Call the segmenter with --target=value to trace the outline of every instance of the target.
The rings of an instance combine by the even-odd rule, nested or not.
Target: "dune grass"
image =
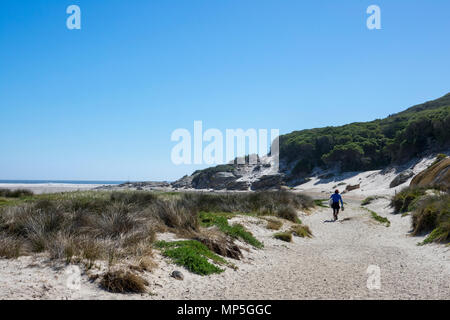
[[[292,242],[292,233],[290,232],[278,232],[273,235],[274,238],[283,241],[288,242]]]
[[[253,214],[259,216],[264,216],[271,215],[295,222],[297,217],[297,210],[310,208],[314,206],[313,200],[309,197],[301,194],[285,191],[266,191],[264,192],[226,193],[217,194],[203,193],[188,193],[184,194],[184,199],[194,204],[199,211],[207,212],[226,213],[240,213]]]
[[[129,271],[117,270],[119,271],[109,271],[104,274],[100,282],[100,286],[107,291],[114,293],[146,293],[146,288],[149,284],[146,280],[139,276]]]
[[[403,189],[393,197],[391,201],[391,205],[396,213],[402,213],[412,211],[415,209],[420,198],[425,195],[426,188],[416,187],[408,187]]]
[[[283,223],[281,221],[272,219],[267,219],[267,223],[266,228],[272,230],[279,230],[283,225]]]
[[[122,265],[130,270],[143,272],[154,267],[154,263],[144,263],[151,259],[157,232],[171,232],[190,240],[199,239],[201,246],[190,242],[172,247],[161,247],[167,256],[197,273],[206,274],[222,272],[217,265],[223,264],[225,260],[207,248],[211,247],[220,254],[237,259],[242,255],[239,248],[233,243],[233,239],[239,239],[261,249],[264,245],[240,224],[229,225],[228,220],[237,214],[260,216],[270,215],[293,221],[298,221],[296,210],[312,207],[313,203],[309,197],[285,191],[212,194],[200,193],[174,193],[138,191],[89,191],[34,195],[23,191],[13,193],[2,191],[3,195],[0,199],[0,257],[13,259],[23,255],[32,255],[38,253],[46,253],[50,259],[79,264],[89,269],[99,261],[107,262],[109,269],[118,264]],[[113,281],[120,277],[117,273],[103,277],[105,289],[114,290]],[[208,226],[214,225],[223,236],[210,238]],[[129,273],[119,275],[130,278]]]
[[[426,244],[434,242],[439,243],[448,243],[450,239],[450,196],[448,193],[440,196],[430,196],[423,200],[412,214],[412,221],[413,235],[419,235],[429,233],[426,239],[420,244]]]
[[[305,225],[298,224],[294,224],[296,225],[291,226],[290,231],[295,235],[299,237],[307,238],[311,238],[312,237],[312,233],[309,227]]]

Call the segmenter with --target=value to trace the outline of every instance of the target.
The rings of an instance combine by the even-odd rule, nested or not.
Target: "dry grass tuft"
[[[119,271],[110,271],[104,274],[100,282],[100,286],[107,291],[114,293],[146,293],[146,286],[150,285],[146,280],[139,276],[129,271],[117,270]]]
[[[297,225],[293,225],[290,230],[292,231],[292,233],[299,237],[305,237],[310,238],[312,237],[312,233],[309,227],[305,225],[295,224]]]
[[[274,238],[283,241],[288,242],[292,242],[292,233],[290,232],[281,232],[274,234]]]
[[[272,230],[279,230],[283,225],[283,223],[281,221],[272,219],[267,219],[268,222],[267,223],[266,228]]]
[[[209,232],[205,235],[199,235],[193,239],[200,242],[205,245],[208,249],[217,254],[224,257],[228,257],[233,259],[240,260],[243,256],[240,249],[230,238],[225,236],[218,232],[216,233]]]

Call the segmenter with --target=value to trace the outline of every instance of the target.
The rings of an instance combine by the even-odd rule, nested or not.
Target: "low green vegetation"
[[[327,208],[330,207],[326,204],[323,203],[328,201],[328,199],[315,199],[314,202],[315,205],[321,207]]]
[[[187,240],[185,241],[180,241],[170,242],[160,241],[155,243],[155,247],[161,249],[164,256],[171,258],[174,262],[176,264],[184,267],[195,274],[206,275],[223,272],[224,270],[209,262],[208,259],[218,264],[227,264],[226,260],[210,251],[206,246],[199,242],[194,240]]]
[[[387,225],[385,226],[388,227],[389,227],[391,223],[390,222],[386,217],[379,216],[376,212],[366,208],[362,207],[364,209],[369,212],[372,218],[380,223]]]
[[[429,233],[426,239],[421,244],[425,244],[433,242],[442,243],[448,243],[450,239],[450,196],[448,193],[437,196],[432,196],[428,197],[421,202],[412,214],[412,221],[413,235],[419,235]]]
[[[205,227],[216,226],[220,229],[219,230],[233,238],[240,239],[249,244],[257,248],[262,248],[264,245],[253,236],[250,232],[246,231],[244,227],[239,224],[229,225],[228,220],[232,215],[225,213],[217,213],[201,212],[199,216],[200,224]]]
[[[431,167],[436,164],[438,163],[447,157],[447,155],[445,154],[441,154],[443,153],[437,155],[435,161],[428,167]]]
[[[276,233],[272,236],[276,239],[287,242],[292,242],[292,233],[290,232],[278,232],[280,233]]]
[[[380,198],[383,198],[379,196],[370,196],[366,198],[361,202],[361,205],[367,205]]]

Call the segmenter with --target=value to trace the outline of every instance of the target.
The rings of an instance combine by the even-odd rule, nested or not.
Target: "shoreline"
[[[0,189],[8,189],[12,190],[23,189],[29,190],[36,194],[45,194],[65,192],[94,190],[93,189],[104,186],[109,186],[106,184],[82,184],[60,183],[0,183]]]

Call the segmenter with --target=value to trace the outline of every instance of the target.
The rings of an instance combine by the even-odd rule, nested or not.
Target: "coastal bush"
[[[390,206],[394,208],[395,213],[401,213],[411,211],[415,208],[418,201],[421,197],[425,195],[426,188],[414,187],[408,187],[403,189],[399,192],[395,194],[395,195],[391,200]]]
[[[316,167],[331,168],[338,167],[343,171],[354,171],[380,169],[394,163],[404,162],[421,154],[431,148],[444,149],[450,146],[450,93],[438,99],[414,106],[402,112],[391,115],[387,118],[366,122],[353,123],[337,127],[329,127],[301,130],[280,136],[279,144],[280,148],[280,160],[293,169],[288,177],[293,179],[306,176]]]
[[[424,241],[423,244],[434,242],[448,242],[450,239],[450,196],[447,192],[447,194],[436,196],[430,196],[423,200],[414,211],[412,215],[412,221],[413,235],[418,235],[431,232]]]
[[[33,194],[33,192],[29,190],[23,189],[10,190],[8,189],[0,189],[0,197],[11,198],[19,198],[23,197],[32,196]]]

